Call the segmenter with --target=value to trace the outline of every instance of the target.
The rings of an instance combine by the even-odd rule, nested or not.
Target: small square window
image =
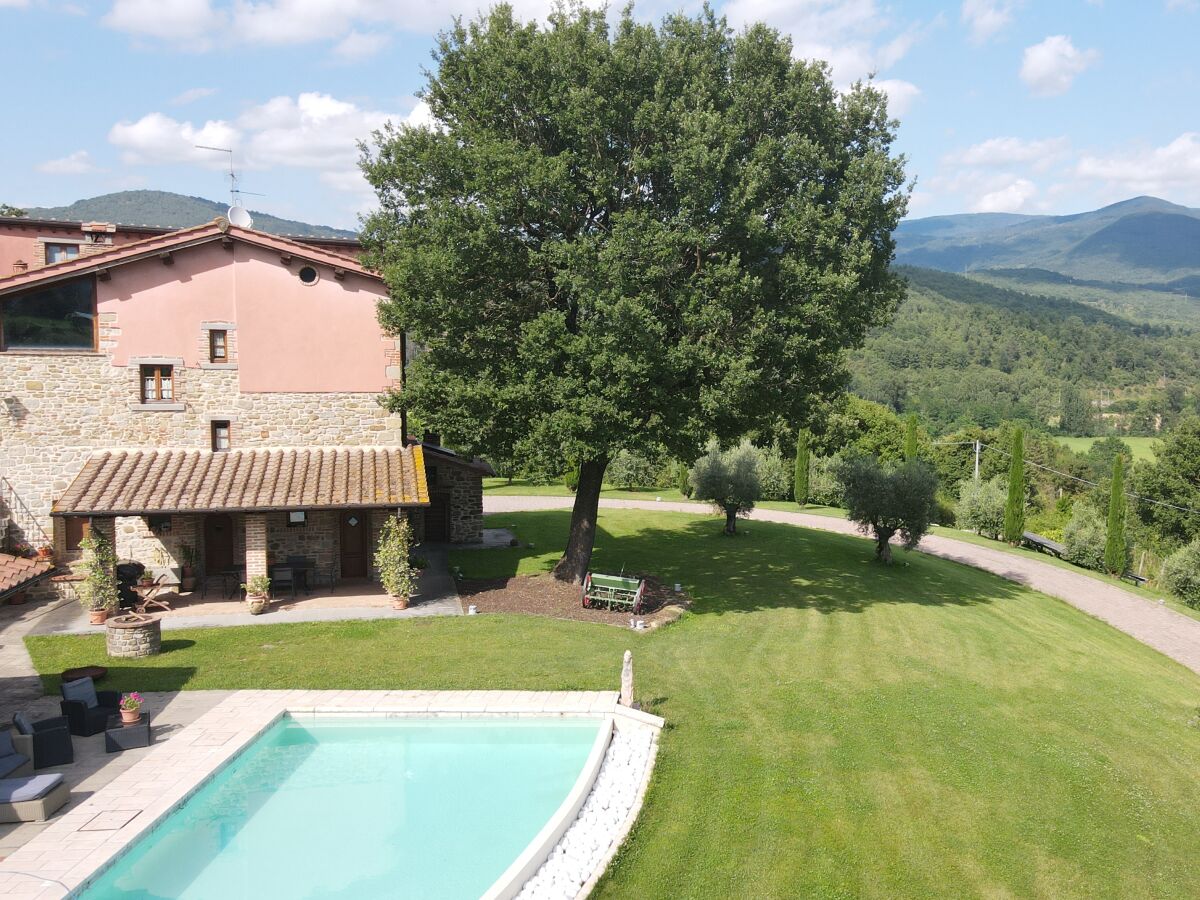
[[[165,515],[158,514],[146,516],[146,522],[148,527],[151,532],[157,535],[167,534],[171,532],[172,518],[170,515]]]
[[[45,260],[47,264],[53,264],[77,258],[79,255],[79,247],[77,244],[55,243],[45,243]]]
[[[215,363],[223,363],[228,361],[228,353],[227,340],[228,334],[226,330],[220,330],[214,329],[209,331],[209,361]]]
[[[173,365],[142,365],[141,370],[141,399],[143,403],[168,403],[174,401],[173,378]]]
[[[211,449],[215,452],[224,452],[229,450],[231,445],[230,436],[230,421],[223,421],[215,420],[211,422]]]
[[[65,548],[67,552],[72,553],[80,550],[80,542],[90,533],[90,519],[83,517],[71,516],[65,518]]]
[[[304,527],[306,524],[306,511],[290,511],[287,513],[288,519],[288,527]]]

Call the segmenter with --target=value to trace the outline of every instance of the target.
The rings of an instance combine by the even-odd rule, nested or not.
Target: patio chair
[[[70,734],[78,736],[90,736],[103,732],[111,716],[118,714],[121,694],[115,691],[96,691],[93,681],[89,676],[78,680],[62,684],[60,688],[63,698],[60,702],[60,710],[68,721]]]
[[[74,758],[68,720],[61,716],[34,722],[29,720],[23,713],[17,713],[13,718],[14,729],[13,742],[19,753],[32,758],[34,770],[53,766],[71,764]]]
[[[32,773],[33,768],[32,758],[18,751],[14,743],[12,731],[0,731],[0,778],[13,778]]]
[[[307,594],[311,594],[315,579],[315,561],[307,557],[301,556],[287,556],[286,565],[293,570],[293,577],[299,583],[299,587]]]
[[[285,590],[294,601],[296,594],[296,582],[294,570],[289,566],[272,568],[270,576],[271,582],[271,593],[273,597],[278,597]]]
[[[162,611],[170,611],[171,607],[168,601],[161,598],[167,584],[168,574],[161,574],[155,581],[152,586],[146,589],[140,600],[133,608],[136,613],[147,614],[152,606]]]

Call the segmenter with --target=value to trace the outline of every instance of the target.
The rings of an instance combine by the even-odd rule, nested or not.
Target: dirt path
[[[1036,560],[943,536],[929,535],[922,541],[919,548],[922,552],[988,571],[1062,600],[1128,634],[1200,674],[1200,622],[1124,590],[1091,577]],[[755,509],[750,517],[755,520],[774,522],[845,534],[860,535],[855,526],[846,520],[797,512]],[[563,508],[571,507],[572,498],[547,496],[484,496],[484,513]],[[696,513],[708,510],[704,504],[631,500],[600,500],[601,508],[623,508]]]

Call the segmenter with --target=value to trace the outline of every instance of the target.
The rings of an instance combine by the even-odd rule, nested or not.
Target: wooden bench
[[[1066,550],[1064,546],[1040,535],[1030,532],[1024,532],[1022,536],[1023,543],[1040,552],[1044,552],[1054,556],[1060,559],[1064,557]]]
[[[645,591],[645,580],[622,576],[588,573],[584,582],[582,596],[582,607],[587,608],[605,608],[615,610],[627,610],[636,615],[641,612]]]
[[[1148,578],[1137,574],[1131,571],[1126,571],[1121,574],[1121,579],[1129,581],[1136,586],[1140,587],[1144,585],[1148,582]]]

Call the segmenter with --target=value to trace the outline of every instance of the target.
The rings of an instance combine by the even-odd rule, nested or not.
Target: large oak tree
[[[441,34],[423,95],[434,127],[387,126],[363,150],[362,167],[380,202],[362,233],[368,261],[384,273],[392,293],[379,318],[393,332],[405,331],[422,348],[392,406],[411,410],[448,443],[554,472],[576,462],[580,473],[568,545],[555,573],[579,581],[589,565],[604,469],[619,449],[665,448],[680,459],[695,459],[711,435],[726,441],[780,419],[803,425],[820,403],[843,386],[842,350],[860,345],[868,328],[889,318],[901,298],[902,282],[889,271],[894,229],[907,207],[902,158],[891,153],[896,123],[888,118],[884,95],[868,83],[839,94],[824,63],[794,60],[790,40],[759,24],[736,35],[713,12],[666,18],[659,27],[636,22],[627,11],[611,28],[603,11],[564,7],[543,23],[519,23],[507,5]]]

